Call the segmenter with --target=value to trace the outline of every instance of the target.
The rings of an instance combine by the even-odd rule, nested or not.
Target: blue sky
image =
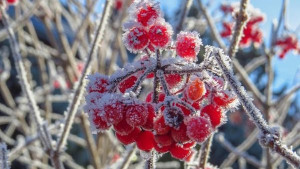
[[[273,60],[273,66],[277,75],[276,80],[274,83],[274,90],[279,89],[282,85],[286,84],[290,87],[295,85],[296,83],[300,83],[300,56],[296,55],[291,52],[289,52],[287,56],[283,59],[279,59],[277,55]],[[262,27],[264,33],[264,37],[266,40],[270,40],[270,35],[271,25],[273,20],[279,17],[280,9],[281,11],[282,0],[251,0],[250,2],[254,7],[259,8],[262,12],[266,14],[267,18],[265,22],[261,24],[261,29]],[[287,7],[287,25],[294,31],[300,24],[300,9],[299,11],[300,5],[300,0],[289,0]],[[161,8],[167,12],[171,16],[178,8],[181,3],[181,0],[161,0]],[[219,5],[221,1],[219,0],[214,0],[213,3]],[[298,77],[296,80],[296,74],[298,70]],[[213,4],[212,8],[217,9]],[[235,1],[226,1],[229,2],[237,2]],[[270,42],[266,41],[267,45]],[[203,2],[208,2],[207,0]],[[298,31],[298,36],[300,33]]]

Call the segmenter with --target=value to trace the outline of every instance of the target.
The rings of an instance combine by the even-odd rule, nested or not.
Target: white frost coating
[[[177,47],[177,43],[184,43],[186,42],[186,38],[191,39],[194,41],[195,45],[194,52],[195,52],[195,57],[191,58],[188,58],[192,56],[188,56],[187,56],[186,60],[193,61],[197,61],[197,57],[196,57],[200,50],[200,46],[204,45],[202,44],[202,40],[200,38],[200,34],[197,32],[196,31],[190,32],[181,31],[178,35],[177,33],[176,45]],[[193,56],[194,56],[193,54],[192,57]]]
[[[7,147],[5,143],[0,143],[0,168],[3,169],[10,169],[10,167],[8,159],[8,152]]]

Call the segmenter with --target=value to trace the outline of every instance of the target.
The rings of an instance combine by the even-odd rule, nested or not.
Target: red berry
[[[187,88],[186,88],[185,92],[187,96],[190,100],[195,101],[199,99],[203,96],[204,96],[205,92],[206,92],[205,85],[198,77],[197,79],[196,79],[188,84]]]
[[[211,130],[211,125],[209,121],[205,118],[201,117],[193,117],[189,119],[188,118],[187,125],[187,133],[188,137],[194,141],[198,142],[202,142],[210,135],[212,128]]]
[[[169,88],[172,88],[178,85],[178,83],[180,83],[182,79],[180,75],[181,74],[166,74],[165,77],[165,79],[167,83]]]
[[[154,144],[155,140],[154,142],[154,136],[152,132],[150,131],[143,131],[139,133],[135,140],[136,140],[136,144],[139,149],[145,151],[149,151],[153,148],[155,143]]]
[[[182,147],[185,149],[189,149],[195,146],[196,144],[196,142],[191,141],[183,144],[182,143]]]
[[[108,89],[107,88],[109,84],[108,85],[108,81],[109,81],[107,76],[101,75],[98,73],[96,73],[96,74],[88,76],[89,82],[87,86],[87,89],[89,93],[95,92],[102,93],[107,92]]]
[[[190,154],[186,157],[185,156],[184,161],[189,162],[190,162],[192,158],[195,153],[195,151],[191,150]],[[205,169],[207,169],[206,167]]]
[[[134,129],[135,128],[127,123],[126,118],[122,118],[124,119],[118,123],[119,124],[113,125],[116,132],[120,134],[121,135],[127,135],[133,131]]]
[[[137,126],[134,130],[127,135],[121,135],[118,133],[116,133],[116,136],[121,143],[125,145],[127,145],[132,143],[136,140],[135,139],[137,136],[141,131],[142,130],[138,127]]]
[[[103,118],[107,123],[112,124],[116,124],[120,122],[123,118],[124,105],[122,103],[118,102],[116,103],[112,103],[108,105],[104,105],[104,109],[103,107],[104,114]]]
[[[149,5],[145,6],[143,5],[141,9],[140,8],[138,12],[137,13],[137,21],[141,23],[144,26],[148,26],[149,22],[150,21],[155,19],[158,18],[159,14],[158,8],[157,10],[154,6],[151,6]]]
[[[142,128],[148,130],[152,130],[153,128],[154,119],[156,115],[155,116],[155,111],[152,105],[151,104],[147,104],[148,114],[147,120],[145,124],[141,127],[144,127]]]
[[[166,125],[165,121],[164,116],[160,116],[156,119],[155,119],[153,128],[156,133],[156,134],[161,135],[167,134],[170,130],[170,127],[167,125]]]
[[[199,37],[199,34],[195,32],[181,32],[177,35],[176,46],[176,51],[178,55],[187,60],[191,61],[195,61],[196,59],[197,54],[199,53],[200,47],[202,44],[202,43]]]
[[[154,149],[159,153],[164,153],[168,152],[173,145],[166,146],[162,146],[155,142],[154,143]]]
[[[183,105],[177,103],[176,106],[181,109],[181,110],[184,115],[185,116],[189,116],[191,113],[190,109],[189,109]],[[188,104],[187,102],[186,104]]]
[[[183,160],[181,159],[183,159],[187,157],[191,152],[192,151],[183,148],[177,145],[174,145],[170,150],[171,155],[175,158]]]
[[[147,46],[149,41],[148,37],[148,33],[147,32],[144,28],[140,27],[135,27],[130,30],[126,32],[125,33],[123,36],[123,40],[125,45],[128,50],[132,52],[136,52],[145,49]]]
[[[220,107],[219,107],[211,104],[206,106],[202,109],[201,114],[203,116],[208,116],[210,120],[211,124],[213,128],[217,127],[221,124],[223,116],[222,113],[222,109],[221,111]]]
[[[89,111],[92,113],[91,118],[92,116],[93,123],[96,129],[103,130],[105,130],[109,129],[111,125],[104,121],[100,115],[99,117],[99,114],[100,110],[98,109],[93,109]]]
[[[222,23],[224,30],[222,30],[220,34],[222,38],[223,36],[223,38],[226,37],[231,36],[233,27],[233,24],[226,22],[224,22]]]
[[[149,28],[149,34],[148,32],[149,39],[152,45],[157,48],[163,48],[167,47],[167,46],[171,41],[171,37],[173,32],[171,27],[169,24],[164,22],[165,21],[159,21],[161,22],[157,22]]]
[[[125,93],[127,89],[129,89],[134,86],[135,82],[137,81],[137,77],[135,76],[131,76],[129,77],[123,81],[119,84],[119,88],[120,92]]]
[[[224,92],[226,91],[220,91],[222,92],[214,93],[213,98],[213,102],[218,105],[221,106],[228,106],[226,105],[230,104],[235,101],[236,97],[232,96],[229,95],[231,94]]]
[[[178,129],[172,128],[171,131],[172,138],[173,138],[175,142],[180,143],[184,143],[190,141],[190,139],[187,135],[187,128],[185,124],[183,122]]]
[[[146,105],[138,104],[135,104],[127,106],[126,115],[126,120],[129,125],[134,126],[140,126],[146,123],[148,114],[147,109],[145,106]]]
[[[161,146],[169,146],[174,143],[174,141],[171,136],[169,132],[168,134],[162,135],[155,135],[154,138],[155,142]]]

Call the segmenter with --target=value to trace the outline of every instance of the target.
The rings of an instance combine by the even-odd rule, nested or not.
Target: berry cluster
[[[123,39],[127,49],[133,52],[141,52],[144,56],[139,60],[131,64],[127,64],[124,68],[117,71],[112,76],[105,76],[97,73],[89,76],[89,82],[87,86],[87,93],[85,110],[89,115],[93,131],[103,131],[113,127],[119,141],[125,145],[135,143],[140,150],[148,152],[154,150],[159,153],[165,153],[170,152],[173,157],[179,159],[188,161],[193,153],[193,148],[196,143],[201,143],[207,139],[226,119],[225,112],[236,104],[236,98],[231,91],[226,90],[226,85],[215,67],[209,69],[210,60],[196,65],[197,55],[200,49],[201,41],[198,34],[194,32],[180,32],[175,42],[172,41],[172,29],[170,25],[163,20],[158,4],[150,0],[148,1],[135,1],[130,8],[131,12],[130,19],[126,24]],[[153,83],[153,91],[144,91],[141,87],[145,81]],[[163,57],[162,50],[176,53],[180,57]],[[144,100],[141,96],[145,95]]]
[[[293,50],[297,52],[298,53],[300,53],[300,45],[299,45],[297,37],[294,35],[290,34],[288,35],[287,35],[281,38],[277,39],[277,42],[276,40],[275,45],[279,47],[280,49],[281,47],[281,50],[279,56],[282,60],[284,58],[286,54],[290,51],[294,51]]]
[[[245,27],[243,31],[243,36],[240,42],[240,46],[242,47],[246,47],[250,46],[251,42],[256,46],[260,45],[262,42],[263,35],[261,30],[259,29],[258,24],[264,21],[264,16],[258,9],[254,9],[251,5],[249,8],[249,12],[250,18]],[[234,22],[223,21],[222,25],[223,29],[220,34],[222,38],[230,37],[233,31],[234,23],[233,25]],[[226,14],[230,13],[234,15],[237,11],[238,13],[239,5],[235,4],[222,4],[220,8],[223,13]]]

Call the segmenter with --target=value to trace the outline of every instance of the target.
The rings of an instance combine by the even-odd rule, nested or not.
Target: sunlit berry
[[[137,77],[133,75],[129,77],[123,81],[119,84],[119,88],[120,92],[125,93],[127,89],[129,89],[134,86],[135,82],[137,81]]]
[[[176,45],[176,51],[179,56],[187,60],[192,61],[196,60],[197,57],[196,57],[200,50],[200,46],[202,45],[202,42],[200,38],[199,39],[199,34],[195,32],[180,32],[177,36]]]
[[[214,128],[220,125],[222,121],[223,117],[222,110],[220,109],[221,108],[212,104],[211,104],[206,106],[202,109],[201,114],[203,116],[208,116],[209,119],[213,128]]]
[[[131,104],[133,105],[128,105],[126,109],[126,117],[125,117],[128,124],[132,126],[140,126],[146,123],[148,114],[147,109],[144,104]]]
[[[211,127],[210,121],[203,117],[192,117],[186,122],[187,130],[187,134],[190,139],[197,142],[202,142],[210,135],[212,130]]]
[[[193,100],[191,101],[195,101],[199,99],[203,96],[204,96],[205,92],[206,92],[205,85],[199,78],[197,78],[195,79],[189,83],[185,91],[186,94],[188,99]]]
[[[152,132],[150,131],[143,131],[139,133],[135,140],[136,142],[137,147],[141,150],[145,151],[149,151],[153,148],[155,143],[154,144],[155,140],[154,142],[154,136]]]
[[[123,38],[124,43],[127,49],[132,52],[136,52],[144,49],[147,47],[149,40],[147,31],[144,28],[140,27],[135,27],[124,33]]]
[[[150,26],[148,34],[151,45],[157,48],[163,48],[167,47],[167,46],[171,41],[171,37],[173,33],[171,26],[167,23],[163,21],[159,21],[161,22],[154,22],[156,23]]]

